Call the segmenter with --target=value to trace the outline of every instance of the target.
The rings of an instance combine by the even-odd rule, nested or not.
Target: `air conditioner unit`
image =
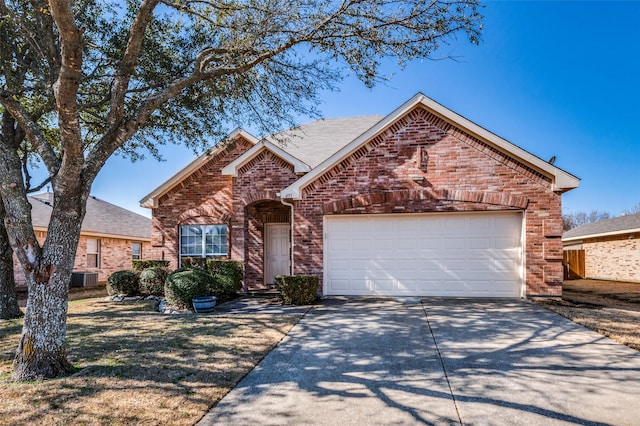
[[[70,287],[85,287],[96,286],[98,283],[98,273],[94,272],[72,272]]]

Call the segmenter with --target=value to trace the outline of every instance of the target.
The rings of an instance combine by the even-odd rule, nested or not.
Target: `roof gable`
[[[314,168],[381,120],[384,116],[374,115],[362,116],[341,118],[321,119],[265,137],[265,139],[275,145]]]
[[[310,171],[311,167],[279,147],[266,140],[262,140],[237,158],[222,169],[222,175],[237,176],[239,169],[265,150],[267,150],[293,166],[296,174],[306,173]]]
[[[382,116],[373,115],[367,116],[343,118],[325,119],[318,120],[268,136],[221,170],[224,175],[237,176],[238,169],[250,161],[266,149],[294,166],[295,173],[308,173],[316,166],[339,150],[380,120]]]
[[[254,136],[242,129],[238,128],[227,135],[224,142],[209,150],[194,160],[150,193],[140,200],[140,206],[148,208],[157,208],[158,199],[167,193],[207,163],[214,157],[226,149],[229,141],[237,140],[241,138],[253,145],[258,144],[258,139]]]
[[[98,235],[102,236],[123,237],[131,239],[138,239],[149,240],[151,233],[151,219],[126,209],[93,197],[88,197],[86,207],[86,214],[81,226],[81,234]],[[34,228],[48,228],[52,209],[53,193],[43,193],[28,197],[29,201],[32,206],[32,220]]]
[[[577,227],[568,231],[563,234],[563,241],[570,241],[588,238],[598,237],[640,232],[640,213],[632,214],[590,223]]]
[[[280,192],[285,199],[301,199],[302,189],[327,172],[337,164],[353,154],[369,141],[382,133],[415,108],[421,107],[426,109],[447,122],[479,139],[517,161],[530,167],[549,177],[553,183],[553,190],[562,192],[578,187],[579,179],[492,133],[441,105],[420,93],[401,106],[319,164],[310,172]]]

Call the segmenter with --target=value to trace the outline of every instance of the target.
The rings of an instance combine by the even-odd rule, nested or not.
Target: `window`
[[[227,256],[227,225],[186,225],[180,227],[180,253],[181,257],[210,257]]]
[[[131,250],[132,252],[132,260],[140,260],[142,257],[142,243],[138,242],[132,242]]]
[[[100,268],[100,239],[87,238],[87,268]]]

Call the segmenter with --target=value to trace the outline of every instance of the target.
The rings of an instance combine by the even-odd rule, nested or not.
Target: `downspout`
[[[294,204],[287,202],[282,198],[280,200],[283,205],[290,207],[290,243],[291,257],[290,261],[291,267],[290,272],[291,270],[291,275],[294,275]],[[279,195],[281,194],[276,194]]]

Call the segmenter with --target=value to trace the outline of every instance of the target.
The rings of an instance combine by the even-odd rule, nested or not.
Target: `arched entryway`
[[[291,215],[290,208],[277,201],[271,200],[260,200],[246,206],[245,215],[246,224],[245,229],[245,283],[249,289],[267,288],[273,284],[274,277],[278,275],[287,275],[291,273],[291,242],[290,219]]]

